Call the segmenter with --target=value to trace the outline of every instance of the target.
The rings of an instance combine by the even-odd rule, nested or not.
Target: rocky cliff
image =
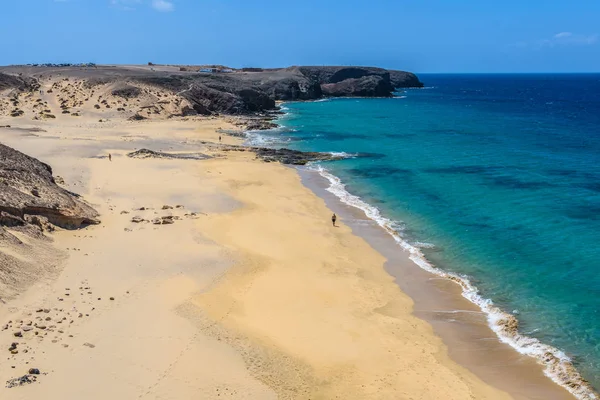
[[[11,226],[36,225],[43,230],[50,229],[52,225],[68,228],[76,228],[86,224],[95,224],[99,222],[97,212],[74,194],[58,186],[53,178],[51,167],[10,147],[0,144],[0,226]]]
[[[216,114],[249,115],[275,109],[277,101],[314,100],[326,97],[391,97],[395,89],[424,86],[413,73],[371,67],[299,66],[277,69],[267,69],[251,68],[225,73],[202,73],[191,71],[189,67],[177,69],[155,66],[151,69],[107,66],[98,66],[92,69],[70,67],[60,68],[60,75],[84,82],[77,90],[110,90],[111,95],[124,100],[130,100],[151,92],[153,88],[162,91],[166,90],[179,99],[175,103],[179,110],[171,115]],[[10,88],[20,90],[36,90],[37,78],[50,76],[57,73],[56,69],[16,67],[7,67],[8,74],[0,73],[0,88]],[[145,115],[138,118],[146,118],[149,105],[145,105]],[[156,104],[164,102],[164,97],[156,100]]]
[[[324,97],[390,97],[396,89],[411,87],[422,87],[423,85],[414,74],[401,71],[390,71],[378,68],[364,67],[290,67],[290,68],[226,74],[203,74],[180,81],[174,76],[169,77],[170,83],[180,90],[182,95],[195,105],[194,109],[203,114],[218,112],[232,114],[243,114],[263,111],[275,108],[275,101],[314,100]],[[156,84],[163,85],[165,80],[150,79]],[[189,90],[184,89],[189,84]]]
[[[6,74],[0,72],[0,91],[2,91],[11,89],[19,91],[26,91],[37,90],[39,87],[38,81],[31,77],[25,77]]]

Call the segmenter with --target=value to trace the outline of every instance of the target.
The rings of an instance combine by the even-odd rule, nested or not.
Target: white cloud
[[[172,2],[164,0],[152,0],[152,7],[156,10],[162,12],[170,12],[174,10],[174,5]]]
[[[573,33],[569,32],[560,32],[562,33],[558,33],[553,36],[555,39],[559,39],[563,38],[572,37],[573,35]]]
[[[139,4],[143,1],[141,0],[110,0],[110,4],[114,7],[120,8],[121,9],[127,11],[135,10],[135,5]]]
[[[538,40],[528,42],[519,42],[514,46],[524,48],[524,47],[538,49],[551,47],[568,46],[587,46],[596,44],[600,38],[598,34],[581,34],[565,31],[554,34],[551,38]]]

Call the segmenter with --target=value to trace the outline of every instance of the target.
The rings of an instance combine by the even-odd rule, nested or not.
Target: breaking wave
[[[489,325],[501,341],[509,345],[520,353],[534,358],[543,365],[545,375],[564,388],[580,400],[597,400],[598,398],[593,388],[580,374],[574,366],[572,360],[561,350],[543,343],[537,339],[520,333],[518,329],[518,319],[513,315],[502,310],[494,304],[492,300],[484,298],[470,281],[468,277],[439,269],[427,260],[421,249],[436,247],[428,243],[421,243],[411,244],[403,238],[400,224],[385,217],[380,213],[379,209],[367,203],[360,198],[348,192],[341,180],[316,163],[308,168],[315,171],[329,181],[329,186],[326,190],[334,195],[345,204],[362,210],[366,216],[375,222],[388,233],[392,236],[398,245],[410,254],[409,258],[422,269],[439,276],[453,281],[462,288],[462,295],[477,306],[486,314]]]

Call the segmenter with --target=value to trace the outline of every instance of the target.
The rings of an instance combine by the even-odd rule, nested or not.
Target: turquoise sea
[[[543,359],[548,350],[560,361],[571,361],[594,388],[600,388],[600,74],[520,75],[420,75],[427,88],[407,90],[390,99],[339,99],[307,103],[288,103],[283,106],[287,114],[280,120],[283,128],[253,136],[254,140],[301,150],[347,153],[352,158],[322,164],[336,194],[342,198],[350,193],[374,208],[366,208],[412,249],[425,268],[434,268],[462,276],[478,290],[464,293],[490,314],[490,323],[506,342],[521,351]],[[505,317],[494,306],[519,319],[519,334],[509,338],[496,323]],[[551,375],[560,372],[556,365],[546,371]],[[577,397],[590,399],[582,388]]]

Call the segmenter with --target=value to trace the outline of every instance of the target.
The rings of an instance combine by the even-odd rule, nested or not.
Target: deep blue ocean
[[[370,154],[322,165],[342,180],[348,191],[378,208],[384,216],[398,222],[399,233],[409,242],[418,245],[431,263],[444,270],[466,275],[484,297],[519,319],[521,332],[564,351],[593,386],[600,387],[600,74],[540,74],[474,75],[420,75],[427,88],[407,90],[390,99],[340,99],[318,102],[285,104],[287,115],[280,121],[284,129],[265,134],[272,144],[303,150]]]

